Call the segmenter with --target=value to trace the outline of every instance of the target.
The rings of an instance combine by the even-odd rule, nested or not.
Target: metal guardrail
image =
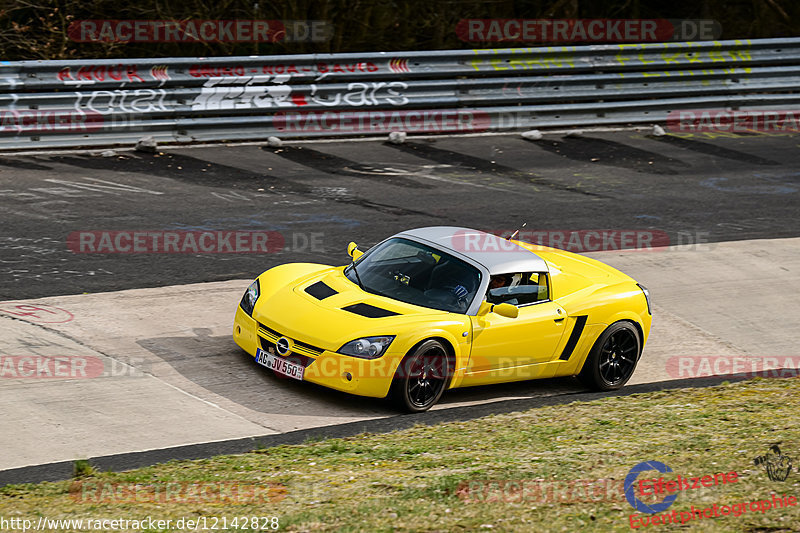
[[[664,122],[671,111],[683,109],[800,109],[800,38],[676,43],[659,43],[445,51],[249,57],[0,62],[0,149],[88,146],[130,144],[148,134],[161,142],[260,140],[272,136],[284,138],[374,135],[397,131],[420,133],[507,131],[558,126],[567,127]]]

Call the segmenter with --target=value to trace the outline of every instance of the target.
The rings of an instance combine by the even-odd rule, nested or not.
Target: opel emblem
[[[291,341],[285,337],[280,337],[276,342],[276,349],[279,355],[285,356],[290,353],[291,349]]]

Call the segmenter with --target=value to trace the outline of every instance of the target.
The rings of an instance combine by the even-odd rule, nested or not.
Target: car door
[[[559,304],[549,300],[517,306],[520,314],[515,318],[508,318],[487,310],[490,304],[484,304],[483,311],[476,316],[470,317],[472,322],[471,352],[463,384],[478,384],[529,379],[536,377],[543,367],[542,363],[546,363],[557,358],[556,351],[564,335],[567,313]]]

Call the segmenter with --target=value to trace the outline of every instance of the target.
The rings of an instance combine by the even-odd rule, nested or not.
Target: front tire
[[[402,361],[395,374],[391,391],[392,399],[399,408],[408,412],[424,412],[431,408],[441,397],[445,388],[450,371],[450,364],[447,350],[441,342],[432,339],[423,342],[413,349]]]
[[[579,375],[582,382],[587,386],[593,389],[603,391],[619,390],[629,380],[635,369],[642,349],[640,336],[637,329],[630,321],[620,321],[609,326],[600,336],[592,348]]]

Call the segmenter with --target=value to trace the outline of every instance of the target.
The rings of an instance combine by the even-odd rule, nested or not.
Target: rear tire
[[[394,403],[401,409],[408,412],[424,412],[431,408],[441,397],[445,389],[450,372],[450,364],[447,350],[441,342],[432,339],[422,342],[404,357],[394,376],[391,392],[391,397]]]
[[[636,367],[642,348],[640,335],[634,324],[628,321],[620,321],[609,326],[596,341],[589,354],[578,377],[587,386],[593,389],[603,391],[617,390],[624,386],[632,375]]]

